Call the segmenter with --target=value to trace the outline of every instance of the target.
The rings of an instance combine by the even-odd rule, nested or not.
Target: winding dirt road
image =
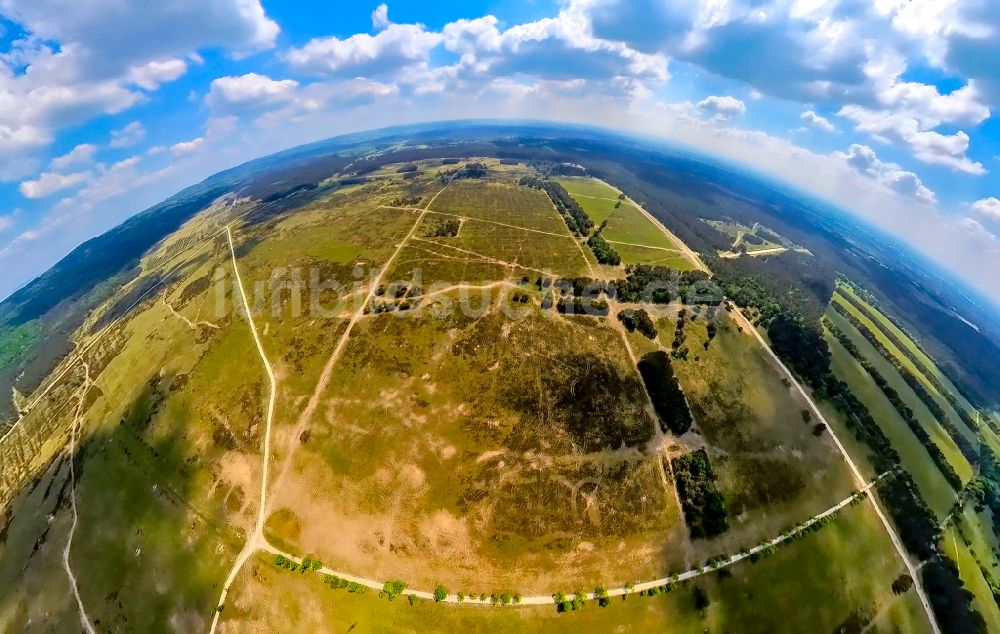
[[[270,457],[270,439],[277,392],[277,382],[271,365],[268,360],[249,305],[238,267],[230,227],[226,226],[226,233],[231,253],[232,264],[246,319],[250,328],[261,360],[268,376],[270,388],[263,439],[262,467],[257,516],[253,532],[248,538],[244,547],[239,554],[224,583],[210,629],[214,633],[217,627],[220,612],[225,603],[230,587],[242,566],[258,548],[262,541]]]

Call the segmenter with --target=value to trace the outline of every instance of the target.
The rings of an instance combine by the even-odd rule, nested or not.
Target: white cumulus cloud
[[[837,152],[833,154],[834,158],[842,161],[857,171],[874,179],[898,194],[914,199],[927,204],[933,204],[936,199],[934,192],[925,186],[916,174],[906,170],[897,164],[881,161],[871,147],[860,144],[852,144],[846,152]]]
[[[388,9],[387,4],[383,3],[379,5],[372,11],[371,18],[373,28],[377,30],[381,30],[389,26],[390,22],[388,16]]]
[[[67,153],[63,155],[53,158],[50,163],[50,167],[55,170],[64,170],[68,167],[80,164],[89,164],[92,162],[97,150],[97,146],[89,143],[83,143],[76,146]]]
[[[829,120],[812,110],[805,110],[800,116],[801,120],[807,125],[813,128],[829,132],[835,131],[835,127],[831,124]]]
[[[222,109],[254,107],[285,102],[292,100],[300,83],[291,79],[275,80],[266,76],[251,72],[241,76],[227,76],[218,78],[212,81],[209,93],[206,97],[206,103],[213,108]]]
[[[955,170],[975,175],[981,175],[986,173],[984,165],[965,156],[970,142],[969,134],[961,130],[948,134],[929,129],[916,118],[903,113],[896,113],[884,110],[873,110],[853,105],[846,105],[837,112],[838,116],[853,120],[857,131],[866,133],[881,141],[899,144],[910,148],[915,158],[926,163],[942,165]]]
[[[66,174],[51,172],[43,172],[37,179],[20,182],[19,190],[24,197],[34,199],[47,197],[57,192],[79,185],[88,179],[92,174],[88,171]]]
[[[993,197],[989,197],[975,201],[970,205],[972,209],[982,216],[995,221],[1000,221],[1000,199]]]
[[[746,110],[745,103],[741,100],[728,95],[726,96],[710,96],[698,102],[696,106],[703,111],[711,115],[724,119],[743,114]]]
[[[111,131],[109,145],[113,148],[120,148],[129,147],[138,143],[144,139],[146,134],[145,128],[139,121],[132,121],[123,128]]]
[[[364,76],[372,77],[394,72],[411,65],[428,62],[431,50],[441,42],[441,35],[427,30],[422,24],[389,24],[375,35],[361,33],[342,39],[336,37],[314,38],[301,47],[290,49],[285,56],[288,63],[296,70],[310,74],[353,77]]]
[[[196,153],[204,144],[205,140],[203,137],[197,137],[189,141],[179,142],[170,147],[171,152],[176,155],[184,155]]]
[[[129,69],[128,78],[132,83],[145,90],[156,90],[161,84],[176,80],[187,72],[187,63],[180,59],[155,60]]]

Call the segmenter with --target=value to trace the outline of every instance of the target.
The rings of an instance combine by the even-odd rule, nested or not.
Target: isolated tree
[[[602,586],[597,588],[594,593],[600,607],[607,607],[610,603],[609,593],[608,593],[607,589]]]

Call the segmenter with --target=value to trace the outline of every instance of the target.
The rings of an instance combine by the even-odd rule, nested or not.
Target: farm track
[[[203,326],[212,329],[218,330],[218,325],[207,321],[200,321],[194,322],[178,312],[166,298],[166,290],[163,294],[163,303],[168,309],[171,314],[182,321],[192,330],[197,331],[199,327]]]

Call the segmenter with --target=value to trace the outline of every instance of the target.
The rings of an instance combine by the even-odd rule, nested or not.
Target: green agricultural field
[[[876,338],[902,366],[916,377],[920,382],[939,402],[947,413],[949,407],[948,403],[944,400],[936,386],[929,380],[921,368],[916,365],[910,358],[901,351],[898,347],[879,327],[869,316],[863,313],[835,292],[833,301],[862,323],[866,328],[874,334]],[[957,427],[967,435],[970,440],[974,440],[974,433],[964,429],[964,425],[956,418]]]
[[[581,206],[597,227],[607,219],[609,219],[616,210],[619,199],[620,192],[603,181],[587,177],[560,177],[555,180],[567,190]]]
[[[664,234],[661,229],[657,226],[631,203],[626,202],[612,215],[603,234],[605,238],[613,243],[622,243],[666,249],[677,249],[677,245]]]
[[[865,370],[837,340],[828,334],[827,339],[832,355],[832,370],[837,378],[847,383],[852,391],[867,407],[900,456],[902,466],[912,475],[924,499],[940,521],[945,517],[956,500],[957,493],[934,466],[930,455],[897,412],[895,408]]]
[[[959,569],[959,575],[964,584],[966,589],[974,595],[972,604],[986,620],[987,630],[991,632],[1000,631],[1000,609],[994,599],[989,584],[983,576],[973,554],[969,549],[958,532],[954,527],[949,527],[942,533],[941,550],[956,563]]]
[[[902,343],[907,351],[919,360],[922,371],[934,374],[937,379],[943,382],[947,380],[930,357],[927,356],[917,343],[912,340],[910,336],[903,331],[881,311],[856,293],[850,285],[838,281],[837,291],[851,298],[866,308],[866,312],[881,329],[893,335],[895,339]]]
[[[693,266],[673,241],[629,200],[618,200],[619,191],[597,179],[574,177],[564,177],[555,180],[565,187],[598,227],[604,222],[608,223],[602,235],[621,256],[623,264],[646,264],[666,266],[682,270],[691,270]]]
[[[905,404],[913,410],[914,415],[946,457],[948,462],[964,482],[972,478],[974,473],[972,467],[962,454],[955,442],[908,385],[904,381],[895,367],[883,358],[881,354],[845,319],[833,310],[827,310],[826,315],[838,328],[847,335],[864,356],[886,379],[891,386],[899,393]],[[934,465],[929,462],[926,468],[930,468]]]
[[[564,223],[554,209],[547,195],[540,190],[505,182],[482,183],[469,181],[458,181],[443,191],[435,200],[431,208],[436,214],[458,216],[486,221],[505,223],[539,231],[545,231],[561,235],[569,235]]]
[[[935,382],[953,397],[957,405],[974,420],[979,417],[979,413],[966,399],[934,362],[907,333],[901,329],[881,311],[858,294],[849,284],[839,281],[837,287],[838,293],[850,298],[865,309],[861,313],[870,319],[872,324],[881,329],[881,336],[890,335],[894,343],[901,345],[903,350],[897,346],[891,349],[901,353],[905,351],[907,359],[901,359],[906,366],[915,368],[919,373],[914,375],[924,381]],[[978,442],[975,435],[961,419],[953,404],[942,395],[937,401],[955,427],[972,442]],[[986,425],[981,425],[982,438],[996,451],[1000,451],[1000,438]],[[931,394],[939,394],[939,389],[932,389]]]
[[[993,575],[994,579],[1000,577],[1000,548],[990,511],[986,510],[978,512],[970,505],[966,505],[958,516],[958,526],[960,533],[968,543],[969,549],[984,567]]]
[[[568,277],[589,274],[589,265],[580,247],[569,234],[558,235],[530,232],[515,227],[472,221],[465,222],[458,236],[454,238],[419,238],[414,244],[427,247],[446,255],[456,256],[465,259],[478,259],[506,265],[512,269],[521,268],[540,274]]]

